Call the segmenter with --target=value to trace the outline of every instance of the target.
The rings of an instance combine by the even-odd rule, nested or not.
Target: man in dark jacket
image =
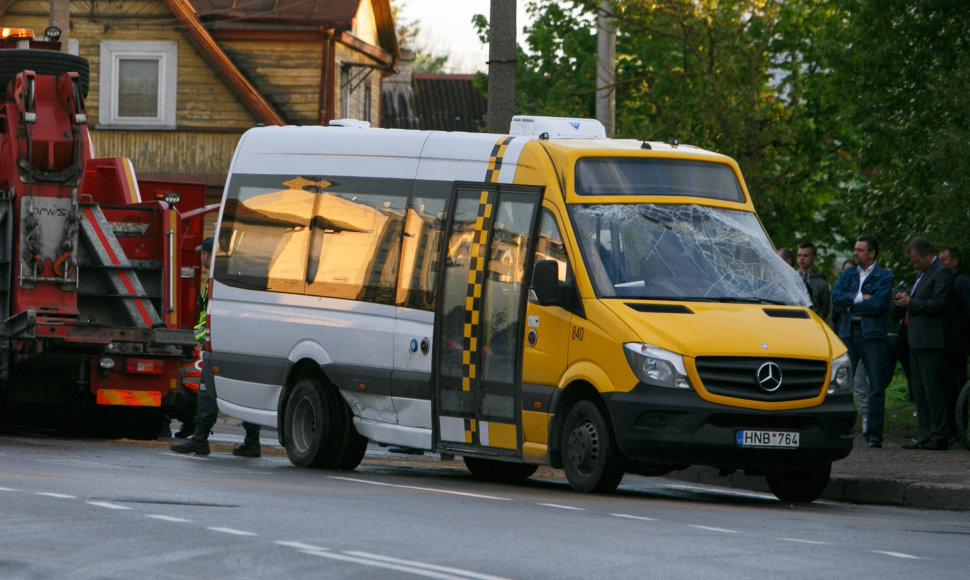
[[[825,276],[814,267],[817,257],[817,250],[814,244],[810,242],[799,244],[796,257],[799,274],[805,283],[812,302],[811,309],[822,319],[827,321],[831,308],[831,291]]]
[[[947,381],[947,398],[948,418],[955,437],[956,425],[955,421],[956,401],[961,388],[967,380],[967,362],[970,355],[970,276],[963,272],[961,266],[961,254],[956,247],[947,247],[940,251],[938,258],[953,274],[953,290],[950,311],[947,317],[948,321],[946,343],[947,354],[944,358],[944,371]]]
[[[950,428],[946,405],[946,381],[943,373],[946,330],[946,317],[949,311],[953,284],[953,275],[936,256],[930,243],[922,238],[916,238],[906,247],[906,256],[919,273],[910,292],[897,292],[893,301],[894,305],[902,311],[910,358],[910,386],[917,412],[919,431],[917,439],[902,446],[908,449],[944,450],[948,448]]]
[[[868,381],[868,408],[863,435],[869,446],[877,448],[882,446],[885,401],[885,391],[891,379],[887,341],[887,313],[891,305],[891,296],[894,279],[893,273],[877,264],[878,242],[874,236],[866,234],[857,238],[853,251],[854,261],[858,265],[843,269],[832,291],[832,305],[842,310],[837,333],[848,349],[853,369],[857,369],[859,361],[863,362]]]

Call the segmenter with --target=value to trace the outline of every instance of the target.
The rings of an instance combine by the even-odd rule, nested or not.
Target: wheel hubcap
[[[310,448],[315,431],[315,419],[312,406],[308,400],[304,398],[297,403],[294,409],[293,424],[293,445],[301,452],[305,452]]]
[[[587,474],[592,472],[599,454],[599,439],[597,431],[591,421],[586,420],[575,427],[570,434],[567,443],[567,453],[571,463],[582,473]]]

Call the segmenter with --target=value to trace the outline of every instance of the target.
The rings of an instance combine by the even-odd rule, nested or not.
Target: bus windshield
[[[744,211],[685,204],[596,204],[569,206],[569,215],[595,290],[600,297],[615,297],[668,300],[696,300],[809,306],[810,301],[804,284],[796,272],[779,258],[755,214]]]

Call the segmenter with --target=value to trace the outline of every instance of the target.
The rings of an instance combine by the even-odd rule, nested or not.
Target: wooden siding
[[[261,94],[280,114],[288,124],[317,124],[323,52],[323,41],[287,40],[276,40],[269,42],[262,40],[235,40],[219,40],[220,47],[237,65]]]
[[[364,67],[350,66],[351,86],[354,90],[350,93],[346,116],[353,119],[364,120],[364,112],[365,86],[370,86],[371,90],[370,107],[371,115],[369,121],[372,127],[379,127],[381,119],[381,99],[382,71],[376,68],[367,69],[366,79],[355,76],[362,73]],[[336,64],[337,68],[335,94],[335,110],[337,118],[341,117],[343,92],[340,70],[342,66],[350,63],[376,67],[377,62],[337,42],[336,49]]]
[[[99,121],[98,116],[100,84],[100,40],[132,40],[147,41],[170,40],[178,42],[178,63],[176,129],[227,129],[241,131],[255,125],[255,119],[230,90],[216,71],[198,52],[183,34],[176,19],[160,0],[126,0],[122,2],[71,2],[71,37],[79,42],[79,55],[88,60],[90,71],[90,87],[86,105],[89,123],[95,127]],[[12,4],[2,18],[3,24],[21,22],[40,31],[48,26],[49,0],[22,0]]]
[[[217,176],[224,177],[228,172],[232,156],[241,134],[216,132],[189,132],[185,131],[171,132],[147,131],[91,131],[96,156],[102,157],[124,156],[131,159],[137,175],[144,177],[150,174],[171,174],[184,175],[186,181],[209,179]]]

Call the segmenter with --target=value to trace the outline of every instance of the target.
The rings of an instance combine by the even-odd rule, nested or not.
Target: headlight
[[[115,359],[108,357],[102,357],[99,361],[100,368],[108,370],[115,368]]]
[[[846,353],[841,356],[833,360],[831,364],[831,370],[829,386],[827,392],[830,395],[838,395],[851,394],[853,381],[851,363],[848,353]]]
[[[649,344],[633,343],[628,343],[623,345],[625,354],[632,371],[643,382],[653,386],[680,389],[690,389],[691,387],[683,360],[683,356]]]

